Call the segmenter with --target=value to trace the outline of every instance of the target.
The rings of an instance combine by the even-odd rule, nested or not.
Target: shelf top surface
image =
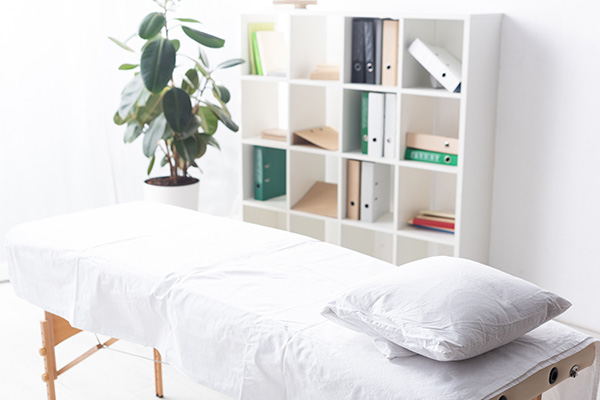
[[[479,12],[465,13],[458,13],[453,11],[432,13],[425,10],[414,9],[406,12],[388,11],[366,12],[363,10],[348,10],[341,12],[338,10],[329,10],[313,5],[308,5],[308,9],[296,9],[289,6],[269,6],[262,8],[249,10],[241,12],[242,17],[247,16],[266,16],[275,15],[297,17],[332,17],[355,18],[383,18],[441,20],[465,20],[482,16],[502,16],[502,13]]]

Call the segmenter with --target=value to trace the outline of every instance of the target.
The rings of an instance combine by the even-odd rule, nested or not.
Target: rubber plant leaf
[[[179,88],[170,88],[165,94],[163,98],[163,111],[167,121],[172,130],[178,133],[182,133],[190,121],[193,115],[191,101],[189,95],[183,90]]]
[[[198,143],[196,137],[193,135],[182,140],[176,140],[174,144],[175,144],[176,149],[180,156],[187,162],[192,162],[196,157],[198,153]]]
[[[244,59],[238,58],[234,58],[236,59],[231,59],[223,62],[218,65],[215,69],[215,70],[224,69],[230,68],[244,63],[245,61]]]
[[[141,125],[149,123],[157,117],[162,113],[162,98],[166,90],[158,94],[152,94],[143,106],[138,106],[135,117],[137,122]]]
[[[146,157],[152,157],[156,150],[159,140],[161,140],[164,133],[167,122],[165,118],[161,115],[152,121],[144,134],[143,145],[143,152]]]
[[[181,136],[179,137],[182,139],[193,135],[198,132],[198,128],[200,127],[200,119],[197,115],[193,115],[188,124],[184,129]]]
[[[198,43],[207,47],[212,48],[220,48],[224,46],[225,40],[203,32],[194,29],[186,26],[182,26],[182,29],[186,35]]]
[[[138,64],[133,64],[125,63],[121,65],[120,65],[118,69],[121,70],[131,70],[136,68],[140,65]]]
[[[175,18],[175,20],[177,20],[181,22],[192,23],[196,23],[201,24],[201,22],[197,20],[190,18]]]
[[[125,44],[118,40],[112,37],[108,37],[108,38],[120,47],[126,50],[131,52],[135,52],[134,50]]]
[[[135,121],[132,121],[128,123],[127,128],[124,135],[124,142],[126,143],[130,143],[134,141],[142,132],[142,126],[138,125]]]
[[[179,50],[180,46],[180,41],[177,39],[170,39],[170,40],[173,45],[176,52]]]
[[[155,161],[155,155],[153,155],[151,159],[147,170],[147,173],[149,176],[153,168]]]
[[[138,30],[138,34],[141,38],[146,39],[151,38],[155,36],[161,31],[165,24],[165,18],[163,14],[158,12],[154,12],[147,15],[142,21],[140,25]]]
[[[127,117],[127,118],[124,119],[120,117],[120,115],[116,112],[113,118],[113,122],[117,125],[123,125],[126,123],[130,122],[133,117],[130,113]]]
[[[212,104],[208,103],[208,106],[211,111],[226,127],[234,132],[238,132],[239,128],[223,110],[216,106]]]
[[[202,63],[206,68],[210,68],[210,66],[208,58],[204,50],[200,45],[198,48],[199,54],[199,58]]]
[[[189,69],[184,75],[182,83],[181,88],[185,91],[191,96],[198,88],[199,84],[199,77],[198,73],[196,69]]]
[[[217,97],[224,103],[228,103],[230,100],[231,96],[229,91],[225,86],[219,85],[215,87],[217,88],[213,90],[213,94]]]
[[[197,115],[201,117],[201,126],[204,133],[211,135],[215,133],[217,129],[218,125],[218,118],[212,113],[208,107],[204,106],[200,106],[197,111]]]
[[[121,101],[117,112],[122,119],[126,119],[128,115],[132,110],[141,94],[144,88],[144,84],[140,75],[136,75],[131,81],[127,83],[123,90],[121,94]]]
[[[198,152],[196,156],[196,159],[201,158],[206,152],[209,141],[210,135],[200,134],[195,134],[198,145]]]
[[[205,140],[206,140],[207,145],[208,145],[212,146],[216,148],[220,151],[221,149],[219,144],[213,135],[211,135],[204,133],[202,133],[198,135]]]
[[[175,49],[172,43],[164,38],[162,38],[149,42],[142,54],[140,63],[142,80],[147,89],[153,93],[159,93],[168,83],[172,76],[175,65]]]

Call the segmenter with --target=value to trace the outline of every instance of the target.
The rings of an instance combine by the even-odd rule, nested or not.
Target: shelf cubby
[[[337,221],[317,217],[309,215],[302,215],[302,213],[293,212],[290,216],[290,231],[296,233],[311,237],[322,241],[326,241],[332,243],[339,244],[339,227]]]
[[[248,205],[243,205],[244,215],[244,220],[248,222],[262,225],[283,230],[287,230],[287,216],[285,212],[281,212],[265,209],[260,207],[256,207]]]
[[[402,108],[400,115],[400,160],[404,160],[406,148],[406,136],[408,132],[417,133],[421,133],[458,138],[459,134],[460,106],[460,100],[452,98],[424,96],[422,95],[402,94],[401,99]]]
[[[306,85],[290,84],[290,100],[289,119],[290,135],[297,131],[325,126],[330,126],[336,129],[340,134],[340,123],[339,92],[335,87]],[[311,146],[297,145],[293,147],[303,147],[316,148],[316,146]]]
[[[464,20],[448,19],[408,18],[404,20],[402,38],[402,88],[424,88],[431,89],[432,86],[429,73],[420,65],[408,51],[410,44],[417,38],[428,44],[442,47],[449,51],[456,58],[462,62],[463,58],[464,34]],[[441,93],[448,92],[444,89],[434,89]]]
[[[331,17],[323,15],[292,15],[290,23],[291,35],[291,62],[290,67],[291,79],[309,79],[310,73],[316,69],[317,65],[322,64],[330,64],[341,65],[342,55],[343,26],[341,17]]]
[[[453,212],[456,210],[456,190],[457,178],[455,174],[450,174],[420,169],[400,167],[398,175],[398,206],[397,210],[398,224],[398,229],[402,230],[406,228],[424,230],[420,228],[413,228],[408,224],[408,220],[418,214],[420,210],[443,210]],[[451,236],[452,234],[443,232],[442,235]],[[428,234],[432,231],[425,230]]]
[[[324,182],[333,184],[337,184],[337,196],[334,204],[329,205],[338,209],[337,215],[339,215],[338,201],[339,197],[338,166],[338,158],[332,155],[322,154],[318,154],[302,151],[290,150],[289,155],[290,178],[288,181],[290,204],[292,209],[307,193],[313,186],[316,182]]]
[[[452,245],[436,243],[433,243],[429,241],[411,237],[399,236],[397,239],[397,246],[396,250],[397,254],[396,261],[396,265],[400,265],[427,257],[443,255],[454,256],[454,249]]]
[[[254,193],[254,188],[255,184],[254,177],[254,144],[243,143],[242,148],[242,153],[243,173],[242,180],[243,182],[242,193],[244,204],[248,204],[257,207],[282,211],[286,211],[289,206],[286,195],[280,196],[266,200],[255,200]],[[275,142],[272,144],[279,144],[280,142],[268,140],[262,140],[265,142]],[[265,143],[268,147],[278,147],[276,146],[268,146],[270,143]]]
[[[274,30],[277,31],[283,32],[285,37],[285,42],[287,46],[287,54],[285,55],[289,61],[290,47],[290,20],[289,15],[274,13],[259,13],[255,14],[246,14],[241,16],[241,51],[247,61],[241,65],[241,70],[242,80],[249,77],[260,80],[271,78],[265,76],[251,75],[251,63],[249,59],[250,49],[250,38],[248,28],[248,24],[253,23],[274,23]],[[276,79],[281,81],[281,78]]]
[[[358,226],[363,228],[367,226],[371,229],[382,232],[394,232],[394,200],[395,194],[393,190],[389,190],[389,210],[378,218],[375,222],[366,222],[358,220],[351,220],[347,218],[347,180],[348,160],[357,158],[350,158],[346,159],[345,156],[342,160],[342,184],[340,193],[341,199],[341,205],[340,212],[342,221],[348,225]],[[395,187],[395,166],[383,163],[379,163],[386,166],[389,170],[390,181],[386,183],[391,188]]]
[[[394,236],[393,234],[376,231],[369,229],[361,228],[349,225],[343,224],[341,230],[341,246],[369,255],[391,263],[393,263],[393,254]]]
[[[241,130],[243,139],[260,139],[262,130],[267,129],[276,128],[288,130],[288,108],[281,106],[287,102],[288,92],[289,88],[286,84],[279,82],[268,82],[256,80],[244,80],[242,83],[242,101],[244,105],[242,111]],[[267,144],[274,141],[269,140]]]

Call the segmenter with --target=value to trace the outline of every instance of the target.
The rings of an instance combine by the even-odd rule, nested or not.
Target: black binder
[[[364,41],[365,69],[365,83],[372,84],[376,84],[376,55],[375,30],[374,23],[373,19],[365,19],[364,34]]]
[[[365,83],[365,19],[359,18],[354,18],[352,24],[352,66],[351,83]]]

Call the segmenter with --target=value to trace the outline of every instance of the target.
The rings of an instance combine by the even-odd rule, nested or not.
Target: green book
[[[362,154],[368,154],[368,100],[369,92],[362,92],[361,103],[361,148]]]
[[[263,73],[262,66],[260,58],[260,53],[258,49],[257,39],[256,36],[256,32],[252,32],[252,47],[254,51],[254,66],[256,71],[255,75],[261,75],[262,77]]]
[[[249,56],[251,67],[251,72],[254,76],[258,74],[256,63],[256,58],[258,54],[255,36],[254,33],[257,31],[273,31],[275,28],[275,22],[263,22],[261,23],[248,23],[249,52],[251,56]]]
[[[430,151],[418,149],[410,148],[406,148],[405,159],[409,160],[426,162],[438,164],[457,166],[458,155],[453,154],[449,154]]]
[[[254,196],[256,200],[265,200],[286,194],[286,150],[272,148],[259,146],[254,146],[254,171],[255,175]]]

